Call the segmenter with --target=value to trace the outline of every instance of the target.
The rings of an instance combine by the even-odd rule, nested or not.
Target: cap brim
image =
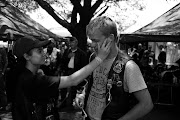
[[[34,48],[45,47],[51,43],[51,41],[49,40],[45,40],[47,41],[38,41],[38,42],[34,47]]]

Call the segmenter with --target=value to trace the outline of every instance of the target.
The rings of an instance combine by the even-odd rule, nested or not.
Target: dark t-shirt
[[[37,74],[38,75],[33,75],[33,74],[30,70],[26,69],[25,69],[18,78],[18,82],[17,84],[14,103],[13,108],[13,119],[18,120],[32,120],[32,116],[31,114],[33,109],[32,106],[33,103],[39,103],[48,101],[49,98],[56,97],[58,94],[58,89],[60,81],[60,79],[56,81],[49,76]]]

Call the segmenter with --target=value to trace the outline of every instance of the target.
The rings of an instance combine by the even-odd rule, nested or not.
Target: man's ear
[[[26,53],[24,53],[23,57],[27,60],[31,59],[30,58],[28,54]]]

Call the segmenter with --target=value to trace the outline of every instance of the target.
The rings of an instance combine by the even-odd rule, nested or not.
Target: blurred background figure
[[[47,46],[48,47],[44,49],[44,50],[46,54],[46,60],[45,64],[41,66],[41,68],[44,72],[44,74],[49,75],[55,75],[59,74],[57,72],[58,67],[59,67],[57,63],[59,57],[58,56],[60,52],[61,51],[57,48],[56,44],[58,43],[52,42],[51,43],[51,44]]]
[[[144,52],[144,48],[142,44],[140,42],[138,45],[137,51],[139,55],[139,59],[140,61],[142,57]]]
[[[139,54],[136,48],[133,46],[133,47],[129,49],[129,56],[131,56],[134,62],[137,62],[135,63],[139,65]]]
[[[78,47],[78,40],[74,37],[67,37],[67,38],[69,42],[69,48],[65,50],[62,59],[62,65],[63,75],[69,75],[77,71],[83,67],[87,64],[87,54]],[[63,105],[64,105],[68,108],[67,109],[73,110],[74,109],[73,105],[73,101],[76,96],[77,90],[80,90],[84,83],[82,83],[77,86],[66,89],[66,88],[61,90],[61,97],[64,102]],[[65,101],[63,100],[66,99]],[[68,93],[68,97],[67,95]],[[66,98],[67,96],[67,100]]]

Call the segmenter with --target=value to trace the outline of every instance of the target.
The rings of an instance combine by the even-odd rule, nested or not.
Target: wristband
[[[99,64],[102,63],[103,60],[99,57],[97,56],[96,55],[95,59]]]

